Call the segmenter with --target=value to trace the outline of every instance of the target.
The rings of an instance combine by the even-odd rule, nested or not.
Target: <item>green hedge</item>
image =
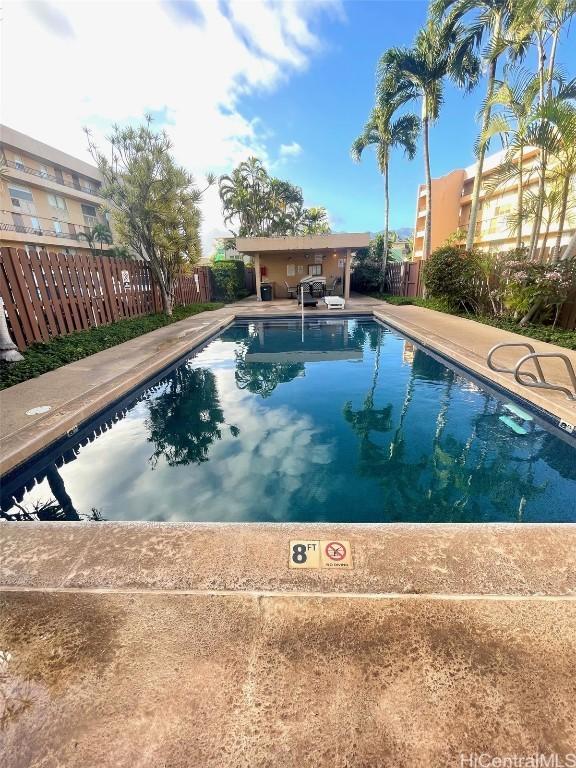
[[[245,283],[245,264],[241,261],[231,260],[215,262],[211,267],[213,275],[216,298],[225,301],[233,301],[248,296]]]
[[[171,318],[161,313],[123,320],[112,324],[55,338],[49,342],[32,345],[24,351],[24,360],[16,363],[8,363],[0,361],[0,390],[37,376],[154,330],[202,312],[220,308],[223,304],[211,303],[175,307]]]

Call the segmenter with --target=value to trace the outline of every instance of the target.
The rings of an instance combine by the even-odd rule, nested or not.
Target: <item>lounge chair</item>
[[[298,304],[299,305],[303,302],[304,306],[317,306],[318,300],[312,295],[310,283],[302,283],[298,288],[297,292]]]
[[[287,292],[288,298],[292,299],[297,297],[297,290],[298,290],[296,286],[293,287],[288,284],[287,281],[283,281]]]
[[[345,309],[345,299],[340,296],[325,296],[324,301],[328,309]]]

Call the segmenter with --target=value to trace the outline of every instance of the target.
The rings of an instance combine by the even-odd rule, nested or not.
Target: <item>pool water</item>
[[[576,522],[576,441],[552,432],[534,414],[479,385],[392,330],[372,320],[335,318],[298,321],[274,320],[235,323],[198,352],[84,430],[73,441],[18,472],[3,484],[2,517],[9,519],[92,519],[148,521],[383,522]]]

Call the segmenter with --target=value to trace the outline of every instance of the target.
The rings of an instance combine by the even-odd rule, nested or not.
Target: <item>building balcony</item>
[[[57,191],[62,187],[70,190],[73,197],[77,197],[82,199],[91,198],[95,198],[98,205],[102,199],[102,196],[96,187],[92,187],[84,184],[71,182],[53,175],[41,171],[10,160],[2,160],[0,163],[10,170],[8,174],[11,178],[26,182],[33,182],[30,177],[34,177],[34,181]]]
[[[19,225],[0,222],[0,231],[7,231],[20,234],[33,235],[50,239],[54,238],[80,241],[86,244],[86,238],[80,237],[80,233],[65,232],[47,228],[36,228],[23,225]]]

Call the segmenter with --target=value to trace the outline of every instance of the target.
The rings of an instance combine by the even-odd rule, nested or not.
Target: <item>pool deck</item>
[[[0,762],[4,768],[108,768],[233,768],[461,768],[463,755],[567,755],[576,747],[576,526],[410,525],[196,525],[192,524],[33,523],[6,526],[0,539]],[[289,541],[302,536],[308,539],[347,538],[352,548],[354,568],[349,571],[288,569]]]
[[[300,525],[85,523],[0,523],[0,765],[4,768],[236,768],[460,768],[481,757],[576,754],[576,525]],[[2,392],[3,470],[12,467],[175,360],[238,316],[295,315],[293,302],[242,302],[174,324]],[[413,306],[398,307],[353,297],[347,310],[375,314],[425,345],[512,389],[510,378],[497,379],[483,364],[488,348],[512,334]],[[353,569],[289,569],[290,540],[348,539],[352,549]],[[545,395],[545,407],[552,415],[576,423],[576,408],[556,394]],[[41,417],[24,416],[29,407],[51,404],[51,413]],[[521,395],[542,408],[542,394],[522,388]],[[552,346],[535,341],[538,350]]]

